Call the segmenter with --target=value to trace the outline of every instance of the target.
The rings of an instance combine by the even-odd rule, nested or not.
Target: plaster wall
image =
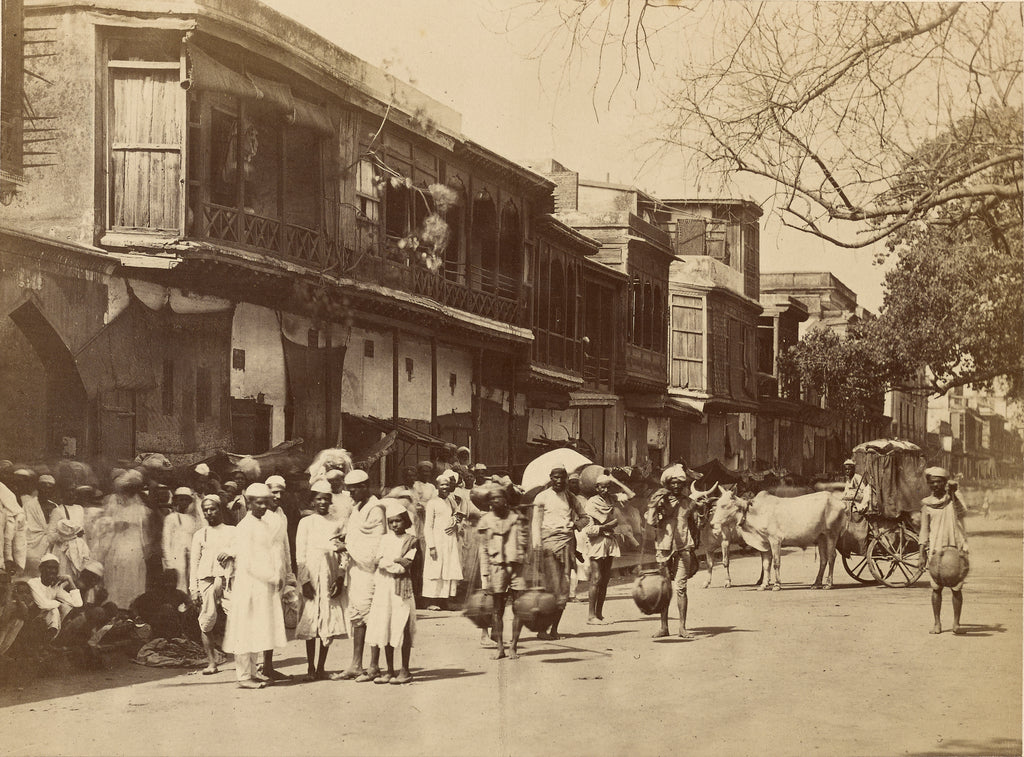
[[[232,324],[232,348],[245,350],[245,368],[241,370],[232,367],[230,374],[230,389],[232,398],[254,398],[259,394],[264,394],[264,403],[273,406],[271,425],[271,444],[275,445],[284,441],[285,431],[284,412],[287,393],[284,357],[279,324],[275,311],[248,303],[239,303],[236,307]]]

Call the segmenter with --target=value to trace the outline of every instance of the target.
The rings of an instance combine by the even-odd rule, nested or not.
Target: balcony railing
[[[201,209],[200,236],[216,242],[268,252],[319,271],[327,271],[363,282],[375,284],[430,298],[441,304],[506,323],[526,326],[525,288],[517,282],[494,271],[467,266],[465,271],[453,276],[432,272],[418,264],[411,264],[405,254],[387,246],[382,253],[370,252],[356,253],[319,231],[206,202]]]
[[[600,357],[587,355],[583,359],[583,376],[585,384],[599,387],[600,388],[610,388],[611,384],[612,364],[611,358],[605,357]]]
[[[538,363],[578,374],[582,372],[583,359],[582,354],[582,340],[572,338],[560,333],[535,327],[534,333],[533,360]]]

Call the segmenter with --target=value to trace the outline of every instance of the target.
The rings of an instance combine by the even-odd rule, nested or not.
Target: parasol
[[[568,473],[572,473],[587,465],[591,465],[592,461],[573,449],[567,448],[560,448],[542,454],[529,463],[525,468],[522,479],[522,488],[527,492],[528,498],[531,494],[531,490],[537,490],[547,485],[550,479],[550,471],[556,467],[564,467]]]

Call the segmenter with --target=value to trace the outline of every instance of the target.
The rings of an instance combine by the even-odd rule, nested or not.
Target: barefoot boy
[[[492,630],[497,649],[493,659],[501,659],[506,656],[503,640],[503,617],[506,604],[520,592],[526,589],[522,569],[526,551],[526,531],[519,514],[510,511],[504,491],[495,486],[488,498],[490,510],[483,515],[478,524],[480,535],[480,561],[481,579],[484,591],[492,597],[494,605]],[[513,621],[510,659],[518,659],[517,646],[522,627],[522,623],[513,606]]]

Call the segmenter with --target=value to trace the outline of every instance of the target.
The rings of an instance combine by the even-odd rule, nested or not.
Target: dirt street
[[[703,573],[690,583],[690,621],[696,640],[651,640],[657,620],[640,616],[630,598],[628,579],[612,587],[606,613],[612,625],[586,627],[584,603],[570,604],[563,625],[569,638],[545,643],[527,633],[521,661],[490,661],[469,621],[455,614],[421,613],[413,659],[415,683],[404,687],[321,681],[245,692],[234,687],[233,668],[212,678],[121,663],[109,671],[0,689],[5,755],[90,754],[615,755],[966,755],[1021,754],[1022,542],[1019,516],[1009,520],[970,519],[972,570],[965,591],[966,636],[932,635],[927,579],[903,591],[859,586],[837,565],[834,591],[806,590],[816,571],[815,550],[786,552],[782,562],[784,591],[763,593],[750,587],[759,571],[756,556],[733,558],[734,589],[721,588],[724,576],[716,571],[713,588],[700,589]],[[305,667],[302,643],[293,642],[278,656],[286,673],[302,674]],[[333,648],[328,668],[341,670],[351,649],[346,639]],[[943,620],[950,625],[948,592]]]

